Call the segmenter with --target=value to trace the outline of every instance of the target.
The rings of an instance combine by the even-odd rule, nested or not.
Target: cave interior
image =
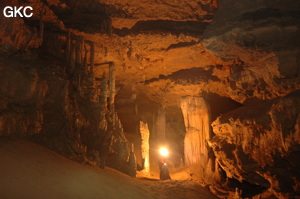
[[[8,149],[22,155],[22,147],[43,147],[63,157],[86,166],[113,170],[134,179],[155,183],[157,192],[159,186],[170,186],[172,191],[160,190],[172,198],[194,198],[179,191],[191,181],[220,198],[300,198],[300,25],[300,4],[298,0],[279,1],[217,0],[150,0],[146,1],[130,0],[1,0],[0,7],[2,11],[7,6],[32,6],[34,15],[28,18],[0,16],[0,158],[6,161]],[[169,154],[162,160],[167,166],[172,180],[156,181],[160,178],[162,155],[158,152],[161,147],[167,148]],[[4,176],[1,180],[0,192],[10,194],[8,181]],[[35,194],[24,191],[33,199]],[[10,196],[0,194],[4,199]],[[172,187],[172,181],[178,183]],[[4,172],[5,165],[0,168]]]

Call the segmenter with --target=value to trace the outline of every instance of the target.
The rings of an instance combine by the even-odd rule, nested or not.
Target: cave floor
[[[187,199],[185,198],[194,199],[212,199],[216,197],[207,190],[191,181],[181,181],[177,180],[161,181],[152,179],[140,178],[135,179],[111,169],[108,168],[104,170],[94,166],[80,164],[67,159],[53,152],[42,146],[31,142],[20,140],[15,141],[2,139],[0,142],[0,198],[3,199],[49,199],[115,199],[119,198],[142,199],[154,198],[159,199]]]

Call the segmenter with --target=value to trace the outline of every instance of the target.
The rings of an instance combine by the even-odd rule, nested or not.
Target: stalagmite
[[[149,134],[148,124],[141,121],[140,122],[140,130],[142,142],[141,146],[142,152],[142,157],[144,161],[144,171],[143,169],[144,174],[149,175],[150,169],[149,149],[149,138],[150,132]]]
[[[208,159],[208,154],[207,141],[210,137],[210,112],[209,107],[203,98],[194,96],[187,96],[182,98],[181,99],[180,104],[184,119],[186,129],[186,133],[184,141],[184,146],[185,164],[188,166],[195,164],[200,163],[206,166]]]
[[[90,42],[90,74],[93,74],[94,72],[94,55],[95,51],[94,44],[93,42]]]
[[[86,45],[84,45],[84,53],[83,64],[83,68],[86,75],[88,72],[87,63],[87,59],[88,51]]]
[[[109,90],[110,94],[109,99],[109,107],[110,111],[114,111],[114,107],[115,93],[115,65],[112,61],[109,65]]]

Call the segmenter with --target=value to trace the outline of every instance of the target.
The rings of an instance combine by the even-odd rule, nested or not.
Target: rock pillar
[[[202,97],[190,96],[185,97],[181,98],[180,104],[184,119],[186,129],[186,133],[184,141],[184,145],[185,165],[190,166],[196,164],[206,165],[208,161],[208,152],[209,152],[207,144],[207,140],[210,139],[210,111],[208,105]]]
[[[75,42],[76,62],[77,66],[78,65],[82,64],[82,54],[84,42],[84,40],[83,36],[77,36]]]
[[[144,164],[144,170],[143,170],[146,175],[149,175],[150,173],[150,167],[149,150],[149,140],[150,132],[149,134],[148,124],[141,121],[140,122],[140,130],[142,142],[141,146],[142,152],[142,156]]]
[[[109,107],[110,111],[114,112],[114,108],[115,92],[115,65],[113,62],[109,64],[109,93],[110,91],[109,100]]]

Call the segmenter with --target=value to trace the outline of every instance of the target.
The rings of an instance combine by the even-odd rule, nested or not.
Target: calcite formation
[[[146,1],[124,0],[89,0],[83,1],[39,0],[21,1],[1,1],[0,9],[7,5],[20,6],[33,6],[33,18],[6,18],[0,14],[0,135],[33,139],[70,158],[102,166],[106,163],[133,176],[142,163],[141,145],[144,131],[149,128],[150,162],[157,163],[156,150],[159,145],[168,145],[172,153],[169,164],[175,167],[185,163],[203,174],[197,179],[205,183],[221,197],[230,197],[235,190],[243,197],[251,197],[259,194],[263,197],[292,198],[299,197],[299,174],[297,170],[299,157],[299,123],[300,55],[299,0],[284,1],[212,0],[150,0]],[[129,154],[135,152],[138,168],[130,167],[128,160]],[[135,144],[134,151],[130,150],[129,140]],[[141,121],[149,126],[141,129]],[[203,159],[205,164],[199,165]]]
[[[147,123],[146,124],[141,121],[140,124],[140,128],[142,143],[141,142],[142,155],[144,166],[144,170],[145,175],[149,175],[150,173],[150,166],[149,147],[149,138],[150,134]]]
[[[183,115],[186,129],[186,133],[184,141],[184,145],[185,163],[188,166],[195,164],[200,163],[206,166],[208,159],[208,151],[207,142],[211,139],[210,122],[210,109],[204,99],[200,97],[188,96],[181,99],[181,108]]]

